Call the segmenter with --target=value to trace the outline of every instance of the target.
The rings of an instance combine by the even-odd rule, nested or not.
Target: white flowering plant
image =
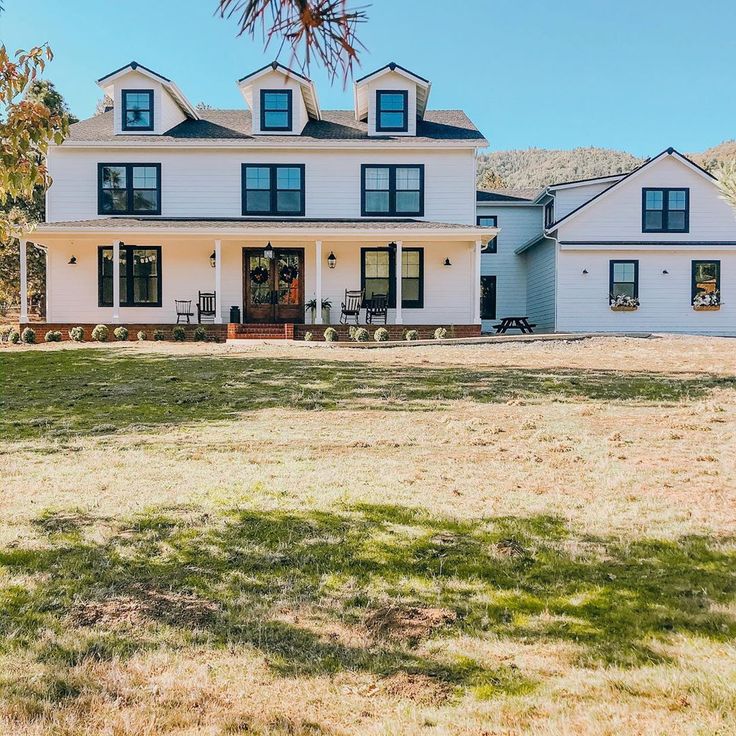
[[[694,297],[692,303],[694,307],[703,307],[720,306],[720,292],[717,290],[712,292],[700,291]]]
[[[609,303],[612,308],[638,308],[640,305],[639,298],[622,294],[614,296],[612,295],[609,299]]]

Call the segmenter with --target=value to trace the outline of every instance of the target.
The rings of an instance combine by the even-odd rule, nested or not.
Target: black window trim
[[[407,218],[424,217],[424,196],[425,168],[424,164],[416,163],[386,164],[361,164],[361,217]],[[396,170],[401,168],[415,168],[419,170],[419,210],[415,212],[396,212]],[[366,170],[372,168],[389,169],[389,212],[371,212],[366,210]]]
[[[639,298],[639,259],[613,259],[609,261],[609,299],[614,298],[613,290],[614,278],[614,268],[616,264],[634,264],[634,291],[633,298]]]
[[[121,129],[126,132],[148,132],[153,131],[155,126],[154,93],[153,89],[121,89],[121,108],[122,112],[121,123]],[[150,125],[146,126],[130,126],[126,123],[127,117],[127,93],[138,94],[147,94],[149,98],[150,116]]]
[[[409,113],[408,108],[408,90],[398,90],[382,89],[376,91],[376,109],[375,128],[377,132],[408,132]],[[381,97],[385,94],[397,94],[402,96],[404,104],[403,111],[403,124],[397,127],[391,126],[381,126]]]
[[[361,247],[360,258],[360,280],[361,288],[365,294],[365,252],[389,252],[389,281],[388,304],[389,308],[396,309],[396,257],[397,249],[384,246]],[[424,264],[424,247],[403,247],[401,252],[414,251],[419,252],[420,261],[419,296],[419,300],[407,300],[403,298],[403,287],[402,291],[402,309],[419,309],[424,308],[425,277]],[[402,282],[404,277],[402,271]]]
[[[98,214],[107,216],[124,215],[150,216],[161,215],[162,200],[161,163],[135,162],[129,163],[117,162],[98,163]],[[153,210],[133,210],[133,180],[132,171],[133,167],[154,167],[157,172],[157,208]],[[103,209],[103,170],[107,167],[126,167],[126,178],[127,206],[125,210],[108,211]]]
[[[721,263],[720,259],[699,259],[691,261],[691,305],[698,293],[695,279],[697,266],[700,264],[709,264],[711,263],[716,264],[716,290],[720,292],[721,282]]]
[[[125,296],[120,295],[120,308],[162,308],[162,246],[134,244],[136,245],[121,244],[120,250],[126,252],[126,286],[127,292]],[[157,277],[158,283],[158,300],[154,302],[133,302],[132,297],[134,292],[133,271],[133,252],[137,249],[153,250],[157,251],[158,271]],[[112,245],[99,245],[98,250],[98,307],[104,307],[108,308],[113,306],[112,302],[108,303],[103,303],[103,251],[113,249]]]
[[[250,162],[241,164],[241,215],[246,216],[277,216],[281,218],[286,217],[305,217],[305,164],[289,163],[264,163]],[[266,211],[247,211],[246,205],[247,201],[246,172],[248,167],[259,168],[270,168],[270,209]],[[276,172],[278,168],[298,168],[301,173],[300,191],[301,206],[299,211],[279,212],[277,208],[277,193],[278,193]],[[298,191],[296,190],[282,190],[286,191]],[[253,190],[257,191],[267,191],[265,190]]]
[[[487,253],[497,253],[497,242],[498,236],[496,236],[488,242],[482,252]],[[477,215],[476,220],[476,225],[481,227],[481,219],[492,219],[495,223],[489,227],[498,227],[498,215]]]
[[[550,227],[554,222],[555,199],[552,199],[544,205],[544,225],[545,229]]]
[[[481,300],[481,307],[480,311],[482,320],[495,320],[497,313],[497,274],[481,274],[481,286],[483,279],[491,279],[493,282],[493,312],[492,316],[484,316],[482,307],[483,303]],[[481,289],[481,298],[482,296],[482,287]]]
[[[290,89],[260,89],[260,130],[264,132],[291,132],[293,129],[293,91]],[[265,96],[272,93],[287,95],[288,105],[287,110],[288,122],[286,127],[278,126],[267,126],[265,122],[266,111],[265,106]]]
[[[642,233],[689,233],[690,193],[690,187],[647,187],[642,189]],[[673,191],[683,191],[685,194],[684,225],[684,229],[671,229],[667,227],[669,208],[669,199],[668,194]],[[663,192],[662,228],[647,228],[646,223],[646,196],[648,192]]]

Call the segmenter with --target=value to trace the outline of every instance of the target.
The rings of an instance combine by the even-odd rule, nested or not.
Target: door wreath
[[[281,281],[285,283],[290,284],[298,277],[298,270],[296,266],[285,265],[281,267],[279,273],[279,277]]]
[[[249,275],[252,282],[256,284],[263,284],[267,282],[269,277],[269,270],[265,267],[263,265],[259,265],[252,269]]]

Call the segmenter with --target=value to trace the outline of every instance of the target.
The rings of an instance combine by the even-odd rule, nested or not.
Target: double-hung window
[[[293,113],[292,100],[292,90],[264,90],[260,91],[260,129],[265,132],[288,132],[292,130]]]
[[[161,164],[115,164],[98,164],[98,214],[116,215],[123,214],[159,215],[161,211]]]
[[[305,212],[305,166],[301,164],[278,165],[274,164],[242,164],[242,215],[266,215],[303,216]]]
[[[396,307],[396,250],[392,248],[361,248],[361,286],[367,301],[375,294],[387,294],[389,306]],[[424,248],[402,248],[402,308],[422,308],[424,299]]]
[[[691,293],[692,305],[699,307],[715,307],[720,306],[720,260],[713,261],[693,260],[692,265]]]
[[[424,216],[424,165],[412,165],[364,164],[361,168],[362,185],[361,190],[361,215],[366,216],[393,216],[397,217]]]
[[[678,232],[682,233],[689,232],[689,188],[644,188],[642,192],[642,231],[655,233]]]
[[[376,132],[408,132],[408,92],[404,90],[378,90],[376,94]]]
[[[638,260],[611,260],[609,266],[609,298],[612,303],[619,297],[626,297],[632,299],[638,298],[639,264]]]
[[[154,127],[154,103],[153,90],[121,90],[122,110],[122,131],[153,131]]]
[[[161,307],[161,246],[142,246],[122,245],[119,250],[120,270],[120,307]],[[98,301],[100,307],[113,306],[113,248],[109,246],[98,247]]]
[[[478,216],[476,221],[478,226],[487,227],[498,227],[498,217],[494,215],[492,216]],[[497,253],[497,236],[489,241],[484,250],[487,253]]]

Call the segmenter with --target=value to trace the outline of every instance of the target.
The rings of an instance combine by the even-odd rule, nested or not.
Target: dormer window
[[[121,94],[122,100],[122,131],[153,131],[154,127],[154,113],[153,90],[122,90]]]
[[[379,90],[376,94],[376,132],[408,132],[408,92],[404,90],[393,91]]]
[[[292,130],[292,122],[293,114],[291,90],[267,90],[263,89],[260,95],[261,111],[260,116],[261,130],[265,132],[287,132]]]
[[[642,192],[642,231],[656,233],[677,232],[684,233],[689,231],[689,188],[644,188]]]

